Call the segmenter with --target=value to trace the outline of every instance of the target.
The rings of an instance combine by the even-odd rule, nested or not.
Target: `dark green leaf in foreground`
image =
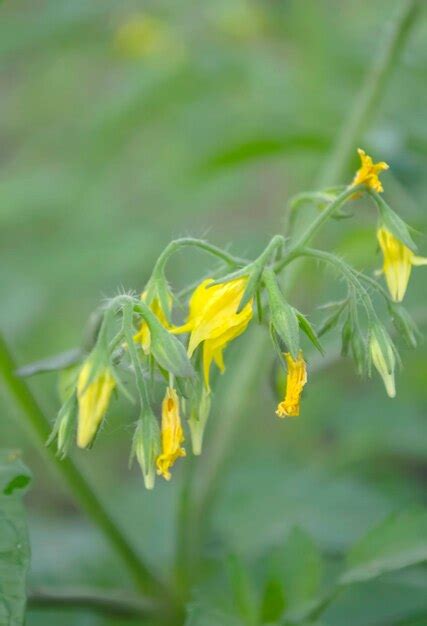
[[[322,569],[321,557],[319,551],[311,538],[306,532],[296,526],[291,531],[288,537],[283,550],[283,562],[281,568],[287,611],[291,613],[299,612],[312,603],[318,595],[320,588]]]
[[[26,578],[30,557],[30,550],[24,510],[21,497],[31,479],[29,472],[14,452],[1,452],[0,457],[0,487],[1,491],[0,500],[0,624],[11,626],[21,626],[24,622],[26,598]]]
[[[341,582],[347,584],[372,579],[384,573],[401,569],[427,560],[427,509],[417,509],[394,514],[389,517],[382,523],[371,531],[356,544],[350,552],[347,562],[347,568],[341,578]]]

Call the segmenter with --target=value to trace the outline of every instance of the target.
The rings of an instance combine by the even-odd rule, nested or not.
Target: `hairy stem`
[[[331,185],[342,180],[345,175],[348,163],[364,131],[369,124],[376,108],[385,91],[387,83],[411,31],[419,8],[419,0],[404,0],[399,9],[393,21],[389,26],[389,30],[378,54],[369,58],[375,59],[355,100],[354,105],[349,112],[338,135],[332,152],[320,177],[319,186]]]
[[[52,448],[45,447],[51,428],[51,424],[40,408],[26,382],[16,375],[16,367],[9,350],[1,335],[0,337],[0,376],[6,391],[20,409],[23,424],[31,433],[39,450],[44,451],[50,462],[54,466],[69,488],[76,500],[86,512],[93,522],[101,531],[108,542],[122,560],[139,589],[156,596],[169,597],[161,582],[157,579],[131,545],[125,536],[122,530],[105,507],[94,490],[75,463],[69,458],[59,460]]]

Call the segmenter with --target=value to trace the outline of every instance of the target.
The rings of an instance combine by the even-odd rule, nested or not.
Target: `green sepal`
[[[370,190],[370,194],[374,199],[379,210],[381,225],[383,226],[405,245],[414,252],[417,252],[417,247],[410,234],[408,226],[396,212],[391,209],[381,196],[372,190]]]
[[[283,356],[284,350],[280,344],[280,339],[277,334],[275,329],[271,323],[269,325],[269,332],[271,340],[272,340],[273,346],[280,361],[283,365],[286,368],[286,364]]]
[[[349,313],[346,318],[342,328],[341,337],[341,356],[348,356],[350,346],[353,333],[353,326],[351,313]]]
[[[366,347],[366,344],[360,330],[356,327],[353,332],[351,338],[350,342],[351,350],[352,357],[356,365],[357,372],[360,376],[364,376],[367,372],[368,366],[367,359],[368,359]]]
[[[317,335],[319,338],[335,327],[339,321],[342,314],[348,304],[347,300],[338,303],[334,303],[334,310],[324,319],[320,325],[317,330]]]
[[[167,280],[162,269],[160,269],[153,273],[146,287],[146,295],[144,302],[149,305],[156,299],[157,299],[168,323],[171,323],[171,313],[173,298],[173,296]]]
[[[263,268],[261,265],[256,264],[253,268],[251,272],[249,273],[247,283],[243,294],[236,312],[240,313],[244,308],[254,297],[259,288],[260,285]]]
[[[131,466],[135,456],[139,464],[143,475],[145,485],[148,490],[153,489],[156,475],[155,466],[156,459],[160,452],[160,429],[157,421],[151,410],[147,409],[142,411],[137,423],[132,443],[129,464]]]
[[[51,432],[46,442],[46,446],[51,445],[56,438],[57,444],[57,454],[62,460],[66,457],[75,435],[75,429],[77,421],[77,398],[75,393],[72,392],[62,405],[59,411]]]
[[[306,335],[311,342],[322,355],[324,355],[324,350],[315,331],[313,327],[305,316],[300,312],[296,310],[296,313],[300,328]]]
[[[188,420],[188,424],[190,431],[193,454],[197,456],[202,453],[204,434],[211,407],[211,395],[209,390],[207,390],[205,385],[201,376],[198,379],[198,384],[194,386],[194,392],[190,401],[190,410]]]
[[[154,358],[159,365],[170,373],[185,378],[189,378],[194,376],[194,371],[183,345],[177,338],[166,330],[144,302],[141,302],[134,307],[136,311],[140,313],[146,322],[149,328],[151,336],[151,352]]]
[[[403,338],[408,345],[414,348],[417,346],[417,337],[420,333],[415,322],[405,308],[401,304],[392,302],[387,303],[393,324],[396,330]]]
[[[292,306],[288,304],[281,291],[275,273],[269,268],[264,270],[264,281],[268,297],[271,323],[276,332],[285,344],[294,359],[297,359],[300,347],[299,336],[299,322],[296,311]]]

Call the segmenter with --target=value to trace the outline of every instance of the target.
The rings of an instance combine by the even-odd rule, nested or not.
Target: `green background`
[[[378,54],[379,42],[400,3],[389,0],[342,2],[323,0],[193,2],[188,0],[154,2],[56,0],[3,2],[0,12],[0,247],[0,324],[21,365],[80,344],[86,318],[102,299],[122,289],[141,291],[161,250],[172,239],[182,235],[202,236],[241,255],[257,255],[272,235],[282,231],[287,200],[297,192],[314,189],[339,129],[356,99],[363,79]],[[240,397],[244,414],[223,469],[205,559],[217,565],[231,550],[253,565],[283,541],[294,523],[311,533],[333,572],[340,554],[389,513],[425,501],[427,461],[425,342],[415,350],[402,349],[403,368],[397,375],[398,398],[389,400],[377,375],[367,382],[357,378],[351,360],[338,358],[333,335],[325,362],[306,351],[311,368],[300,419],[279,422],[274,414],[277,397],[272,391],[269,354],[259,364],[257,381]],[[127,586],[125,575],[97,532],[82,515],[19,426],[18,411],[2,397],[0,435],[3,447],[19,448],[35,479],[26,500],[33,553],[29,586]],[[423,9],[358,145],[391,166],[383,178],[388,203],[419,231],[425,230],[427,203],[427,124],[424,107],[427,100],[427,18]],[[122,400],[113,402],[105,426],[92,451],[74,453],[149,562],[165,575],[170,571],[174,534],[174,517],[184,461],[178,462],[170,485],[159,480],[154,493],[147,494],[137,467],[127,468],[135,410]],[[323,624],[333,626],[391,625],[427,610],[426,571],[418,567],[398,577],[353,586],[326,612]],[[332,223],[318,241],[370,274],[382,264],[375,240],[376,217],[365,202],[356,202],[353,219]],[[141,13],[157,17],[168,35],[165,50],[146,55],[130,55],[117,44],[117,33],[123,23]],[[293,303],[317,322],[316,306],[344,293],[335,276],[308,264],[293,294]],[[118,618],[105,619],[86,611],[65,613],[29,610],[26,624],[102,625],[123,624]],[[194,251],[176,256],[168,272],[176,290],[208,271],[208,260]],[[422,267],[413,273],[405,302],[425,332],[426,320],[426,272]],[[55,374],[35,377],[30,384],[52,421],[59,409]],[[233,371],[245,342],[244,336],[225,353],[228,374]],[[341,183],[349,182],[358,163],[356,154]],[[218,405],[228,400],[221,380]],[[427,253],[426,241],[418,236],[421,253]]]

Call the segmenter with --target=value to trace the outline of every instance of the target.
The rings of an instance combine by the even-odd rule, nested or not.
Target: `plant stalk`
[[[45,446],[51,429],[51,424],[42,411],[25,381],[16,375],[16,366],[9,350],[2,336],[0,334],[0,374],[5,390],[19,408],[23,424],[30,432],[39,450],[43,450],[50,462],[62,477],[77,501],[94,523],[101,531],[108,542],[121,559],[139,589],[152,596],[165,598],[169,598],[169,593],[144,562],[131,545],[122,530],[107,510],[90,484],[76,464],[69,458],[61,460],[57,457],[53,449]]]

